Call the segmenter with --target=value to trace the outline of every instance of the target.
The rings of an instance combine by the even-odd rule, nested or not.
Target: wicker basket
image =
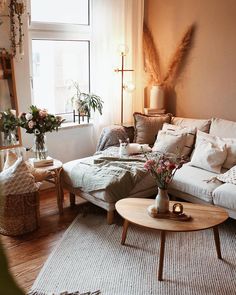
[[[33,231],[39,227],[39,195],[37,191],[32,193],[23,194],[17,195],[10,195],[3,197],[0,203],[0,233],[4,235],[15,236],[24,234]]]

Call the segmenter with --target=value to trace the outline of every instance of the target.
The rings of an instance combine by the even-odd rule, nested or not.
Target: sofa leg
[[[75,206],[75,194],[71,193],[70,194],[70,206],[73,207]]]
[[[114,212],[116,211],[107,211],[107,223],[110,224],[108,225],[113,224],[114,220]]]

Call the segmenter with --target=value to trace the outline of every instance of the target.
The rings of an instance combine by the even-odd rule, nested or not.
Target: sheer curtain
[[[94,139],[97,140],[102,128],[112,124],[120,123],[120,119],[121,109],[120,105],[121,97],[121,73],[114,73],[114,68],[121,68],[121,56],[118,50],[119,44],[127,44],[129,51],[125,58],[125,69],[134,69],[134,72],[124,73],[124,82],[132,81],[135,85],[135,90],[131,93],[124,92],[124,122],[131,122],[133,111],[143,111],[143,68],[142,45],[143,18],[144,4],[144,0],[92,0],[92,34],[91,57],[91,78],[92,92],[100,95],[104,102],[103,116],[95,115],[94,122]]]

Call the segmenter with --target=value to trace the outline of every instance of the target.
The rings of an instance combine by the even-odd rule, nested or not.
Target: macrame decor
[[[22,15],[24,14],[25,10],[25,4],[23,0],[10,0],[9,5],[10,28],[10,32],[11,50],[12,55],[15,56],[17,51],[17,46],[19,49],[19,54],[23,55],[23,36],[24,36],[23,32],[23,28]]]

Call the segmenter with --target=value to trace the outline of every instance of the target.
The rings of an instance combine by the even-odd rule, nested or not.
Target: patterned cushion
[[[30,193],[38,190],[38,186],[35,182],[35,180],[32,174],[30,173],[28,168],[22,158],[19,158],[14,164],[7,169],[1,172],[0,175],[0,189],[3,193],[5,195],[14,195],[19,194]]]
[[[155,141],[158,131],[162,129],[164,123],[170,123],[171,115],[172,114],[168,114],[157,116],[150,116],[139,113],[134,113],[135,130],[134,141],[135,142],[141,144],[148,144],[153,145]]]
[[[221,181],[227,183],[235,184],[236,186],[236,166],[233,167],[225,173],[218,175],[216,178]]]

